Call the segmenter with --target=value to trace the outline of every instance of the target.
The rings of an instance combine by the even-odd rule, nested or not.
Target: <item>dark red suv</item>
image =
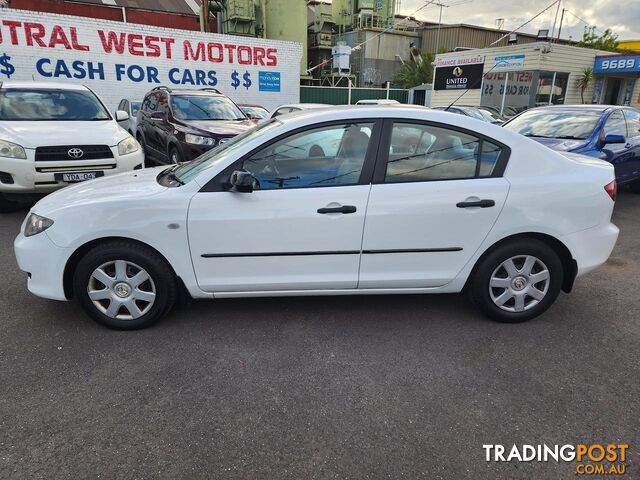
[[[137,116],[138,123],[136,135],[137,139],[144,149],[146,157],[162,163],[177,163],[195,158],[206,151],[235,136],[255,126],[231,99],[211,88],[199,89],[172,89],[162,86],[155,88],[146,95]]]

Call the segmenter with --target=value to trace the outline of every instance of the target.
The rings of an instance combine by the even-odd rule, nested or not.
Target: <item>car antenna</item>
[[[497,67],[497,64],[490,69],[485,73],[477,80],[473,83],[471,87],[467,89],[460,95],[450,104],[444,109],[444,111],[448,111],[455,104],[470,90],[474,88],[478,83],[483,81],[486,75],[487,75],[493,70]],[[504,72],[507,74],[508,76],[508,72]],[[481,95],[482,97],[482,93],[481,91]]]

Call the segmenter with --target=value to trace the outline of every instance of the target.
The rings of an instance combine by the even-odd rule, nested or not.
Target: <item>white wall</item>
[[[607,52],[556,44],[552,44],[550,53],[542,53],[544,48],[548,47],[549,43],[533,43],[521,45],[471,50],[466,52],[457,52],[438,55],[438,59],[442,59],[481,55],[485,56],[484,73],[488,73],[493,66],[495,56],[525,54],[524,67],[520,70],[537,70],[563,72],[569,73],[568,87],[565,98],[565,104],[581,104],[580,91],[575,84],[584,67],[593,67],[596,55]],[[464,91],[456,90],[433,90],[432,106],[444,106],[448,105],[461,95]],[[466,93],[458,103],[470,105],[480,105],[481,97],[481,89],[466,90]],[[590,103],[593,87],[593,81],[585,94],[585,101]],[[534,84],[531,88],[537,88]]]
[[[283,103],[299,102],[299,65],[302,55],[302,44],[298,43],[216,34],[211,34],[79,17],[1,8],[0,27],[0,81],[15,80],[52,80],[86,84],[100,95],[110,109],[114,109],[122,97],[141,98],[146,92],[159,85],[178,87],[214,87],[237,102],[259,104],[271,109]],[[270,91],[266,81],[259,82],[260,76],[265,80],[269,75],[280,75],[280,91]],[[118,41],[122,50],[105,48],[102,38],[108,38],[110,32]],[[233,72],[237,72],[238,82],[233,81]],[[94,72],[89,74],[89,65],[93,66]],[[197,53],[194,61],[192,51]]]

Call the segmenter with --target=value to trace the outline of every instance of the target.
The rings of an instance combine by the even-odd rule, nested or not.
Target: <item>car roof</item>
[[[260,108],[266,110],[267,110],[264,106],[256,104],[238,104],[239,107],[251,107]]]
[[[295,103],[293,104],[286,104],[278,106],[277,109],[284,108],[289,108],[310,109],[325,108],[329,107],[333,107],[333,105],[326,104],[310,103]]]
[[[0,82],[1,88],[12,89],[12,88],[19,89],[45,89],[68,90],[90,90],[85,85],[74,83],[58,82],[26,81],[4,81]]]
[[[611,105],[590,104],[586,105],[564,104],[556,105],[540,106],[532,108],[526,111],[537,110],[555,110],[578,111],[589,111],[594,112],[603,113],[610,110],[617,109],[629,109],[629,106]]]

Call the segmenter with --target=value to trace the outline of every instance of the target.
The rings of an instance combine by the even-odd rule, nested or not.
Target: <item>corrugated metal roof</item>
[[[201,0],[66,0],[70,3],[81,3],[99,5],[114,6],[136,9],[193,15],[196,14],[201,4]]]

